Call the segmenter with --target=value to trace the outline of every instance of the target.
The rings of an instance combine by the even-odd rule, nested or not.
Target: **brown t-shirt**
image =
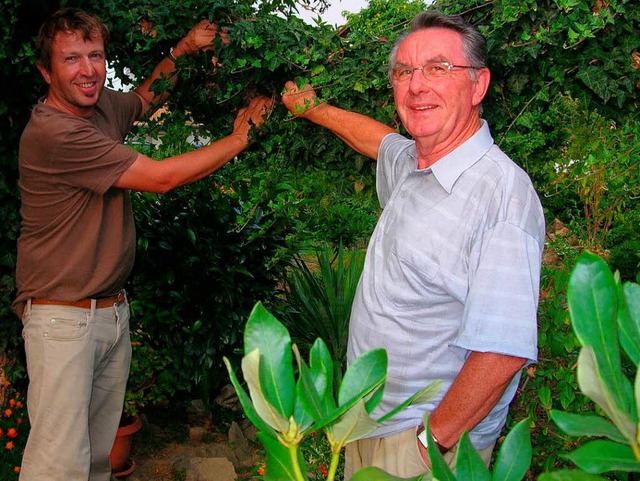
[[[21,138],[19,154],[19,185],[21,193],[21,229],[18,241],[17,277],[17,295],[13,308],[21,317],[26,299],[34,297],[73,301],[89,297],[108,296],[122,289],[134,262],[135,232],[129,192],[111,186],[135,160],[137,152],[123,144],[124,138],[141,112],[142,103],[135,93],[120,93],[105,88],[91,118],[69,115],[40,102],[35,107]]]

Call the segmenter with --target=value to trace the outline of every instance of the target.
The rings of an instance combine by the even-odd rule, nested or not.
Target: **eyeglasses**
[[[409,80],[412,78],[414,71],[421,71],[423,75],[426,79],[438,79],[446,77],[455,69],[480,69],[485,67],[454,65],[447,62],[429,62],[421,67],[399,66],[392,69],[392,79],[396,82],[404,82]]]

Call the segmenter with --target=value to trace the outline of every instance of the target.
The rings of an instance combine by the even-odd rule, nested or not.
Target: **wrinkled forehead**
[[[428,62],[437,61],[437,62],[448,61],[453,63],[460,62],[465,60],[462,37],[459,33],[449,29],[438,27],[433,27],[425,29],[419,30],[408,35],[404,41],[399,45],[396,58],[396,64],[411,65],[421,65]]]

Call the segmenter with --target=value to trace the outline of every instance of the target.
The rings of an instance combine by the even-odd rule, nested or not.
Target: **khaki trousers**
[[[382,469],[391,475],[406,478],[422,475],[429,470],[418,449],[417,427],[415,427],[386,437],[365,439],[356,441],[347,445],[345,452],[345,481],[346,481],[361,468],[372,466]],[[488,466],[491,459],[494,444],[478,452]],[[455,446],[443,456],[449,466],[453,468],[457,447]]]
[[[32,305],[29,300],[23,318],[23,336],[25,343],[29,381],[27,404],[31,428],[23,458],[19,481],[109,481],[111,473],[109,457],[122,411],[131,355],[131,346],[129,332],[129,302],[96,310],[94,300],[90,309],[56,305]]]

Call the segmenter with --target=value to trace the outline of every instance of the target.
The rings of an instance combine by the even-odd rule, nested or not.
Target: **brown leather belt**
[[[75,307],[89,309],[91,308],[92,300],[91,298],[87,298],[76,301],[65,301],[42,298],[31,298],[31,305],[57,305]],[[103,298],[96,298],[96,308],[100,309],[101,308],[113,307],[115,305],[119,305],[125,302],[126,298],[124,290],[115,295]]]

